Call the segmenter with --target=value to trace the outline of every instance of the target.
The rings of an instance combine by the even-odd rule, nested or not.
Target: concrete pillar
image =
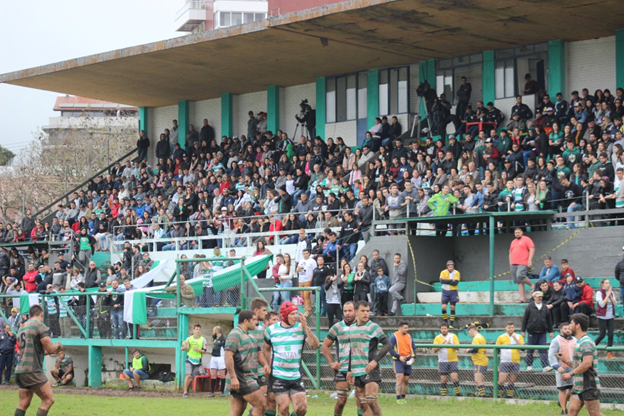
[[[221,135],[226,136],[231,138],[233,135],[233,93],[224,93],[221,97]]]
[[[101,387],[102,383],[102,348],[100,347],[90,345],[88,348],[88,360],[89,366],[88,379],[88,383],[89,387],[96,388]]]
[[[186,141],[186,135],[188,134],[190,121],[190,104],[189,100],[179,100],[178,103],[178,142],[183,150],[185,149]]]
[[[326,111],[326,83],[324,77],[316,78],[316,134],[325,140]],[[296,141],[298,139],[294,137],[292,139]]]
[[[373,127],[375,118],[379,117],[379,74],[378,69],[369,69],[367,76],[367,128]]]
[[[175,361],[176,365],[176,369],[171,371],[175,371],[177,375],[177,387],[181,388],[183,386],[185,375],[185,363],[187,355],[185,351],[180,350],[181,346],[181,342],[188,338],[188,334],[189,316],[184,314],[178,314],[178,340],[180,340],[180,345],[175,349],[176,359]]]
[[[275,134],[279,128],[280,105],[280,101],[279,86],[276,85],[272,85],[267,87],[267,130],[272,132]]]
[[[624,88],[624,29],[618,29],[616,32],[616,88],[620,87]]]
[[[548,90],[552,102],[556,94],[560,92],[566,97],[565,84],[566,63],[565,54],[565,43],[562,39],[556,40],[548,41]]]
[[[139,107],[139,128],[140,130],[144,130],[146,134],[149,138],[148,125],[148,108],[146,107]]]
[[[486,103],[490,102],[494,102],[496,98],[495,87],[495,63],[494,61],[495,55],[494,51],[484,51],[482,54],[482,75],[483,97],[483,102]]]

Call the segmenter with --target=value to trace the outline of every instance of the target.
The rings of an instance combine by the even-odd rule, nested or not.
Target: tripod
[[[299,128],[300,124],[302,129],[302,135],[307,138],[306,139],[308,142],[310,139],[308,130],[306,127],[306,123],[304,122],[300,123],[298,122],[296,126],[295,130],[292,136],[291,136],[293,141],[297,140],[296,136],[298,128]]]

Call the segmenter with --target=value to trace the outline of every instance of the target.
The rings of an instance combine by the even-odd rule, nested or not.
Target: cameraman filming
[[[315,131],[316,123],[316,110],[313,110],[309,104],[307,98],[300,103],[301,113],[295,115],[295,117],[299,123],[301,123],[302,127],[306,127],[308,131],[310,140],[316,138],[316,129]]]

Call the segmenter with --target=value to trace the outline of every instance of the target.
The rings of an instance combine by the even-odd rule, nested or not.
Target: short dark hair
[[[247,321],[252,320],[255,315],[255,314],[252,310],[248,309],[244,309],[246,310],[242,310],[239,315],[239,319],[238,319],[240,323],[244,323],[242,322]]]
[[[30,318],[39,316],[43,314],[43,310],[41,306],[39,305],[34,305],[30,307],[29,312]]]
[[[268,321],[274,316],[278,316],[279,318],[279,315],[277,311],[271,310],[272,311],[268,311],[266,317],[265,315],[265,320]]]
[[[513,321],[507,321],[505,325],[506,326],[512,325],[516,326],[515,325]]]
[[[589,324],[589,320],[588,316],[581,313],[575,313],[570,319],[570,323],[574,322],[575,324],[579,324],[583,332],[586,332],[588,328]]]
[[[440,324],[440,328],[446,327],[447,329],[449,326],[449,324],[445,322],[443,322]]]
[[[406,321],[401,321],[398,326],[400,327],[405,326],[409,326],[409,323]]]
[[[370,308],[370,306],[368,302],[366,301],[359,301],[355,303],[355,309],[358,310],[362,307],[366,308],[366,307]]]
[[[193,328],[200,328],[201,330],[201,325],[198,323],[196,323]]]

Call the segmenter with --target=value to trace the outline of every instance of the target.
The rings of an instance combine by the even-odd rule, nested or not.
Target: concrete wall
[[[297,121],[294,116],[301,111],[300,104],[302,100],[307,99],[309,104],[314,109],[316,109],[316,83],[311,83],[290,87],[280,88],[280,129],[287,133],[290,138],[293,134],[296,127]],[[297,131],[297,137],[292,138],[298,143],[301,132],[301,126]]]
[[[335,141],[337,137],[342,137],[344,141],[347,146],[356,146],[358,141],[357,138],[357,120],[348,121],[337,123],[327,123],[325,129],[325,135],[326,139],[331,137]]]
[[[410,237],[415,254],[419,279],[428,282],[438,281],[440,271],[444,269],[447,260],[453,259],[464,281],[479,281],[489,278],[489,242],[487,236],[460,237],[455,238],[419,236],[421,237]],[[571,267],[577,275],[588,277],[612,277],[615,264],[621,259],[621,249],[624,240],[620,227],[600,227],[583,230],[571,240],[550,254],[557,266],[563,258],[569,259]],[[536,259],[559,245],[573,234],[575,230],[528,233],[536,245]],[[508,250],[513,234],[497,234],[495,241],[495,275],[509,270],[508,257]],[[541,260],[534,265],[534,271],[539,273],[543,264]],[[425,291],[431,291],[426,286]],[[501,278],[508,279],[509,275]]]
[[[148,151],[148,160],[152,166],[156,166],[157,160],[155,155],[156,149],[156,145],[159,140],[161,133],[164,133],[164,129],[167,128],[171,129],[173,125],[172,121],[178,118],[178,106],[176,105],[164,107],[154,108],[148,108],[148,136],[150,139],[150,147]]]
[[[200,131],[203,124],[203,119],[206,118],[215,131],[215,136],[220,143],[221,129],[221,101],[220,97],[215,99],[194,102],[190,102],[189,115],[190,123],[193,124],[198,132]]]
[[[249,119],[248,112],[253,111],[255,116],[259,111],[267,111],[267,91],[261,91],[253,93],[240,95],[234,95],[233,106],[233,122],[234,134],[239,136],[243,135],[247,136],[247,124]]]
[[[612,94],[615,95],[615,73],[616,69],[615,60],[615,36],[583,41],[566,43],[566,91],[565,97],[567,100],[574,89],[580,91],[587,87],[591,96],[596,89],[602,89],[609,88]],[[558,92],[552,91],[551,97]]]

